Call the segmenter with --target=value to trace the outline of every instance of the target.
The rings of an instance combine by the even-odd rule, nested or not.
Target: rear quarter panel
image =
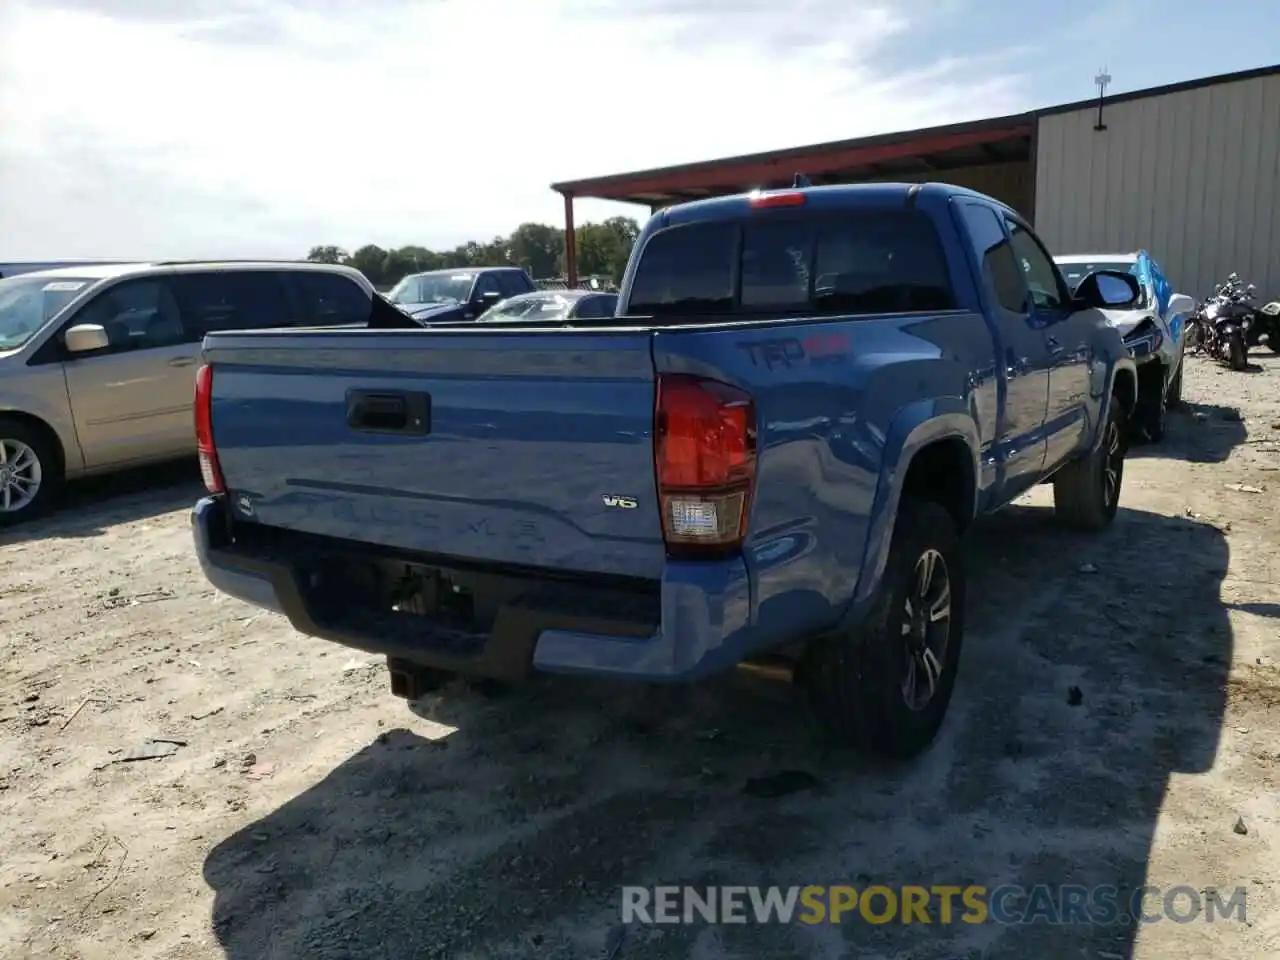
[[[749,391],[756,401],[759,429],[756,491],[744,553],[752,590],[754,616],[762,637],[818,629],[842,618],[856,596],[868,592],[883,566],[883,546],[892,534],[892,518],[911,454],[928,440],[961,436],[973,452],[976,478],[981,394],[969,379],[970,368],[991,355],[990,336],[981,314],[964,312],[892,318],[797,321],[769,327],[657,333],[653,346],[656,371],[688,373],[720,379]],[[871,574],[860,588],[863,571]]]
[[[985,314],[973,271],[970,245],[952,218],[947,195],[924,189],[916,204],[937,226],[960,309],[941,313],[849,318],[818,318],[733,324],[713,329],[659,330],[653,341],[656,372],[683,372],[716,378],[748,390],[755,398],[760,433],[756,491],[744,553],[751,589],[754,624],[760,637],[801,634],[831,625],[852,614],[874,592],[884,565],[902,485],[913,453],[932,440],[960,437],[973,456],[975,511],[995,483],[995,475],[980,466],[997,433],[1005,383],[997,366],[993,323]],[[621,292],[620,313],[626,312],[631,282],[647,236],[663,225],[661,213],[648,223],[633,251]],[[901,206],[903,195],[888,193],[872,202]]]

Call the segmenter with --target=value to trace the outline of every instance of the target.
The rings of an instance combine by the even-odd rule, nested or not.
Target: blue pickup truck
[[[1073,294],[1026,222],[994,199],[944,184],[837,186],[761,192],[678,205],[655,214],[636,241],[613,319],[396,330],[219,332],[206,337],[196,393],[197,444],[208,491],[191,516],[199,559],[209,580],[222,591],[285,614],[299,631],[388,657],[393,692],[410,699],[454,676],[515,681],[532,670],[651,680],[692,680],[738,665],[785,661],[834,733],[870,753],[906,759],[930,745],[947,711],[960,653],[966,584],[959,538],[972,523],[1037,484],[1051,481],[1060,518],[1080,528],[1105,529],[1116,514],[1125,456],[1125,421],[1135,402],[1135,365],[1100,309],[1136,296],[1128,273],[1099,272]]]

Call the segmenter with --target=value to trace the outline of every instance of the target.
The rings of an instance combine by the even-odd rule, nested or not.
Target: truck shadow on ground
[[[1234,449],[1247,440],[1247,427],[1237,407],[1185,402],[1169,411],[1165,436],[1159,443],[1133,443],[1127,455],[1131,458],[1159,457],[1198,463],[1220,463],[1226,461]]]
[[[93,537],[116,525],[151,517],[193,505],[204,492],[198,466],[194,459],[185,459],[74,481],[68,485],[60,505],[47,515],[0,532],[0,545],[52,538]]]
[[[949,719],[935,747],[917,762],[897,768],[870,763],[830,744],[814,726],[792,689],[729,678],[689,687],[643,687],[554,678],[497,700],[448,691],[419,700],[415,710],[457,729],[439,741],[403,729],[387,731],[307,791],[218,844],[205,861],[204,877],[215,893],[212,927],[230,960],[276,957],[598,957],[619,915],[622,884],[806,884],[1099,885],[1118,887],[1120,916],[1127,914],[1128,892],[1144,885],[1153,831],[1171,774],[1205,771],[1213,762],[1224,712],[1233,638],[1218,591],[1228,563],[1228,543],[1214,526],[1125,509],[1110,532],[1093,538],[1064,532],[1046,508],[1014,507],[982,523],[971,539],[969,624],[962,672]],[[632,926],[617,958],[866,956],[922,958],[1132,956],[1132,924],[939,924],[935,903],[932,925],[871,924],[851,912],[841,924]],[[744,784],[782,772],[793,794],[768,798]],[[1012,897],[1004,905],[1015,919],[1024,902]],[[1206,878],[1159,879],[1202,887]]]

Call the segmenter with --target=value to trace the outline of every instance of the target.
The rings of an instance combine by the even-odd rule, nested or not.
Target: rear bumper
[[[207,579],[220,591],[286,616],[297,631],[369,652],[468,675],[518,680],[532,670],[648,680],[693,680],[722,671],[786,638],[762,636],[752,623],[749,577],[741,557],[718,563],[668,563],[647,614],[621,594],[616,601],[589,584],[566,601],[564,589],[558,589],[556,600],[532,600],[501,608],[490,633],[462,635],[410,614],[378,619],[376,626],[366,617],[344,617],[327,595],[329,613],[320,613],[308,599],[297,565],[265,553],[247,553],[232,543],[223,502],[215,497],[200,500],[190,516],[198,559]]]

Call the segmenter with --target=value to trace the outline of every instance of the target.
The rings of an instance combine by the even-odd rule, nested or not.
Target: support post
[[[570,289],[576,288],[578,284],[576,238],[576,230],[574,221],[573,194],[565,193],[564,198],[565,226],[564,240],[565,244],[565,260],[567,284]]]

